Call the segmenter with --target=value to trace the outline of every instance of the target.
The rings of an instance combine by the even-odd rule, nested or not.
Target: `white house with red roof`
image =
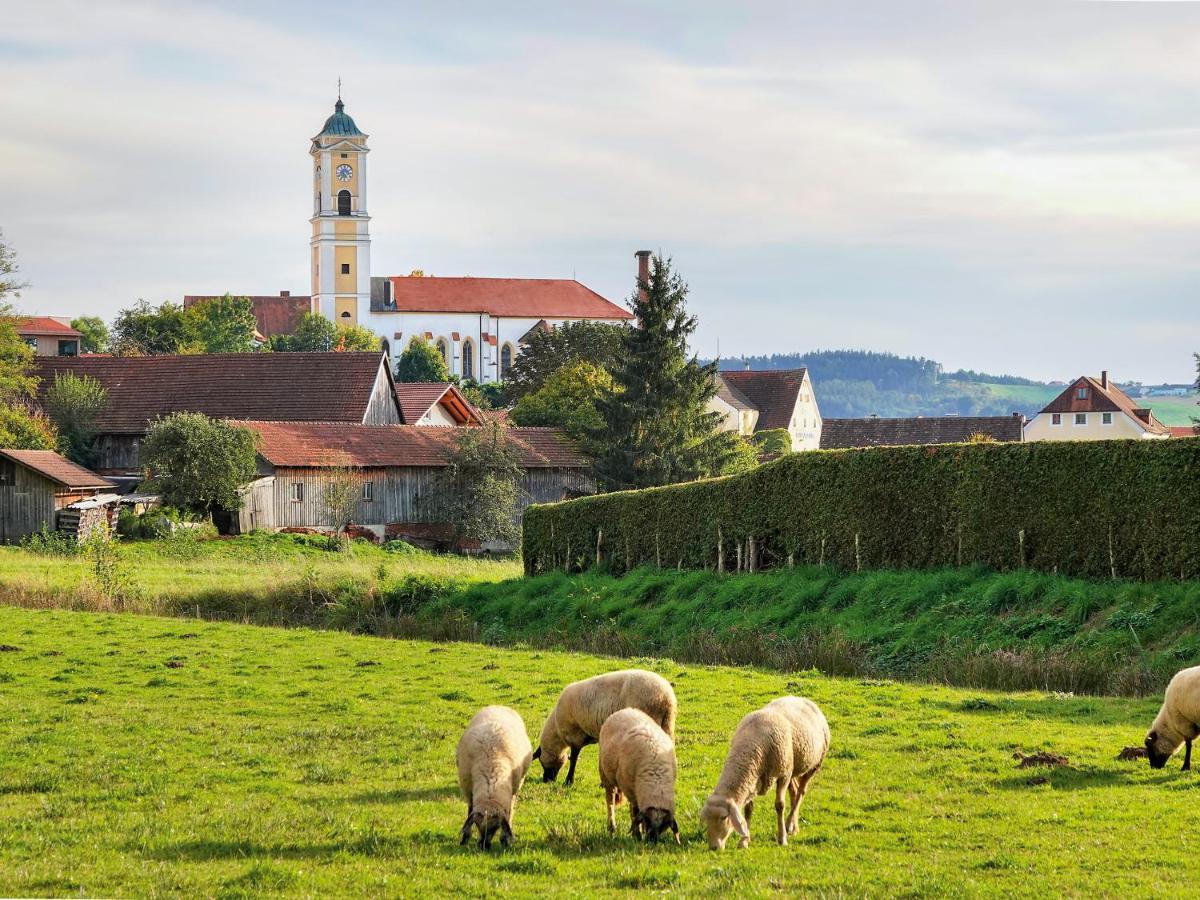
[[[70,325],[70,319],[64,317],[32,316],[21,318],[17,325],[18,336],[34,349],[35,356],[78,356],[82,348],[82,334]]]
[[[1160,439],[1171,437],[1171,429],[1161,423],[1150,409],[1141,407],[1115,385],[1104,370],[1098,379],[1088,376],[1080,376],[1026,424],[1024,434],[1025,441],[1055,440]]]

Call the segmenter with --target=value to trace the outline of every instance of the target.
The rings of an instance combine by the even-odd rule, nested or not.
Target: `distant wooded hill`
[[[807,353],[779,354],[720,360],[722,370],[752,369],[763,370],[807,367],[813,377],[819,409],[824,417],[860,417],[874,414],[885,417],[956,415],[1007,415],[1018,411],[1030,417],[1046,405],[1063,387],[1013,375],[994,375],[968,370],[944,372],[940,363],[928,359],[859,350],[820,350]],[[1155,396],[1141,398],[1167,424],[1187,423],[1189,412],[1199,414],[1194,398],[1164,398]],[[1142,385],[1129,385],[1131,395],[1141,394]],[[1082,373],[1063,372],[1064,381]]]

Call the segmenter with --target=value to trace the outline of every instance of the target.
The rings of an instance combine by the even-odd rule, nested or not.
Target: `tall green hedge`
[[[1086,577],[1191,578],[1200,576],[1200,438],[1149,441],[1048,442],[876,448],[791,454],[746,474],[660,488],[608,494],[529,508],[524,515],[523,554],[527,573],[594,566],[599,535],[601,564],[619,572],[646,564],[672,568],[716,568],[720,543],[727,572],[741,566],[758,569],[814,563],[846,568],[926,568],[981,563],[999,570],[1024,567]]]

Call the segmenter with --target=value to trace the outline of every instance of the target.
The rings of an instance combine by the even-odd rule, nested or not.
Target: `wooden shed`
[[[111,492],[114,486],[111,482],[51,451],[0,449],[0,543],[15,543],[27,536],[43,530],[56,530],[60,513],[77,502],[95,499],[99,494]]]

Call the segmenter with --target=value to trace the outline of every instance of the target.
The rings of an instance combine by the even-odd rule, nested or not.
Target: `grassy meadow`
[[[510,704],[523,715],[534,738],[563,683],[626,664],[581,654],[379,639],[349,634],[164,618],[0,607],[0,894],[141,896],[380,895],[619,895],[638,889],[687,895],[1092,896],[1166,896],[1186,888],[1194,854],[1187,836],[1200,776],[1114,759],[1121,747],[1139,743],[1158,706],[1156,700],[1086,698],[1042,692],[998,693],[796,673],[683,665],[664,659],[635,660],[668,676],[680,697],[677,804],[684,846],[645,847],[606,832],[595,747],[585,748],[574,788],[527,781],[515,815],[516,846],[489,854],[456,843],[466,805],[457,797],[453,748],[470,715],[489,702]],[[800,833],[786,849],[772,843],[769,809],[761,803],[752,821],[752,847],[712,854],[699,836],[698,809],[717,778],[731,732],[743,713],[785,692],[807,695],[822,705],[832,725],[833,749],[802,810]],[[1066,767],[1019,769],[1014,751],[1063,753]]]

